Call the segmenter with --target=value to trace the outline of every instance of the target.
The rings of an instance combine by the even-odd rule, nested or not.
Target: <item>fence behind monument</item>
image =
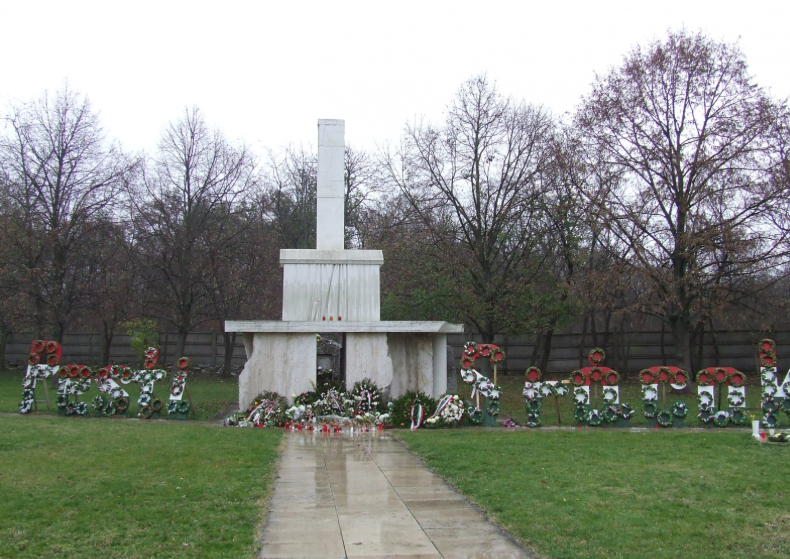
[[[701,367],[718,365],[731,366],[746,372],[755,372],[758,368],[756,346],[763,337],[772,337],[776,343],[780,369],[790,365],[790,330],[781,330],[770,334],[751,331],[717,331],[715,346],[712,333],[706,333]],[[627,344],[622,342],[617,334],[610,335],[610,347],[605,348],[607,354],[606,365],[622,372],[634,373],[646,367],[662,364],[661,333],[656,330],[627,334]],[[586,354],[593,346],[592,337],[588,334],[582,347],[580,333],[554,334],[547,375],[565,374],[586,364]],[[198,366],[221,366],[224,358],[224,346],[221,334],[207,333],[193,333],[188,336],[184,353]],[[65,334],[63,344],[63,362],[94,365],[99,363],[101,354],[101,337],[97,334]],[[506,351],[507,359],[503,369],[513,373],[521,373],[532,364],[534,336],[505,337],[501,336],[494,341]],[[15,333],[8,341],[6,352],[7,362],[26,361],[33,334]],[[129,335],[115,335],[110,355],[115,363],[133,363],[136,357],[129,345]],[[175,355],[176,335],[172,333],[161,333],[159,337],[160,362],[173,363],[179,356]],[[452,349],[454,361],[459,363],[463,344],[470,339],[480,342],[480,337],[465,335],[448,335],[448,343]],[[243,365],[246,360],[242,334],[236,340],[232,361],[233,365]],[[671,333],[664,333],[664,352],[666,363],[671,364],[674,347]],[[716,345],[720,356],[716,360]]]

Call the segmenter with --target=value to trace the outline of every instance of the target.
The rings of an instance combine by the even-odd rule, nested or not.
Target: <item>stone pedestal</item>
[[[273,391],[293,401],[293,395],[312,390],[311,380],[315,381],[317,356],[316,349],[317,339],[315,333],[245,333],[245,348],[248,360],[239,378],[239,401],[240,409],[246,409],[255,397],[265,391]]]

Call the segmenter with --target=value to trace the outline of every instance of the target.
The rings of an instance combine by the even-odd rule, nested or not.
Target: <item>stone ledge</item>
[[[449,323],[441,321],[374,321],[362,322],[340,321],[225,321],[225,332],[254,333],[368,333],[425,333],[448,334],[460,334],[464,333],[463,325]]]
[[[382,265],[384,263],[383,252],[379,250],[326,250],[304,249],[280,249],[280,265],[289,264],[366,264]]]

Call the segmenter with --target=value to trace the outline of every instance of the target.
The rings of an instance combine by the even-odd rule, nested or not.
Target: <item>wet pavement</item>
[[[286,432],[286,448],[281,459],[262,540],[261,558],[409,558],[484,559],[525,558],[532,557],[486,518],[404,446],[385,433],[335,434],[316,432]]]

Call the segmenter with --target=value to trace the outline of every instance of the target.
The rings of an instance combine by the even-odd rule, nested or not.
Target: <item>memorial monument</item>
[[[281,321],[226,321],[225,331],[243,333],[247,362],[239,378],[239,409],[245,409],[257,394],[268,390],[277,392],[291,400],[292,396],[312,389],[310,382],[316,375],[316,333],[345,333],[345,366],[347,387],[364,378],[370,378],[393,398],[409,390],[421,390],[436,397],[446,391],[447,375],[446,334],[463,332],[463,326],[444,322],[380,321],[380,299],[379,270],[384,261],[380,250],[344,250],[344,138],[345,124],[343,120],[318,120],[317,230],[316,249],[281,249],[280,264],[283,269],[283,305]]]

